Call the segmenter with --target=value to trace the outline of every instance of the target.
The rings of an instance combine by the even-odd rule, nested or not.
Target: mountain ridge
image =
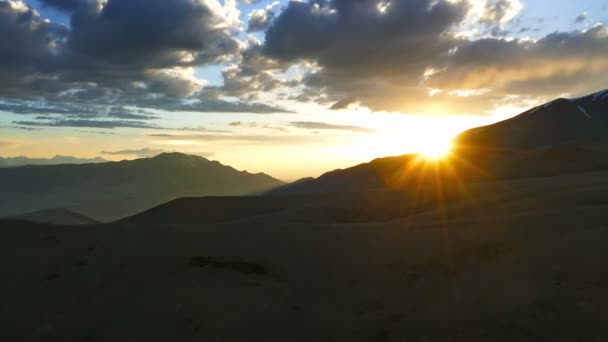
[[[450,160],[431,162],[416,154],[377,158],[367,163],[359,164],[349,168],[330,171],[316,178],[294,183],[269,191],[266,195],[283,195],[299,193],[330,192],[353,192],[378,188],[399,189],[417,183],[434,181],[424,174],[426,166],[432,165],[445,181],[468,180],[479,180],[500,177],[505,178],[524,177],[528,175],[547,175],[608,169],[608,162],[604,161],[608,148],[608,89],[573,99],[559,98],[528,110],[509,119],[493,124],[465,130],[454,139],[454,146]],[[534,160],[543,160],[546,164],[534,163]]]
[[[50,165],[73,164],[100,163],[110,162],[110,161],[100,157],[90,158],[81,158],[70,156],[64,156],[58,154],[50,158],[31,158],[26,156],[8,157],[0,157],[0,167],[15,167],[31,165]]]
[[[223,196],[239,196],[260,193],[286,183],[262,173],[253,174],[200,157],[177,153],[170,153],[150,158],[91,164],[34,165],[6,168],[0,168],[0,195],[11,200],[0,202],[0,215],[9,216],[22,212],[27,212],[60,207],[78,212],[97,220],[106,221],[119,219],[180,197]]]

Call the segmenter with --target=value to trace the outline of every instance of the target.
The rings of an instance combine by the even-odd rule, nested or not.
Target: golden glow
[[[433,159],[435,160],[444,158],[449,155],[452,147],[452,140],[445,137],[432,137],[425,141],[420,141],[418,149],[419,153],[424,157],[428,159]]]

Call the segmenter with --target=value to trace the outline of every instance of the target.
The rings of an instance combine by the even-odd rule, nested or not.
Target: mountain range
[[[221,195],[228,196],[249,195],[266,191],[284,184],[283,182],[264,174],[253,174],[235,169],[201,157],[175,153],[164,153],[155,157],[126,161],[71,165],[26,166],[6,168],[0,168],[0,216],[10,216],[22,213],[53,208],[68,209],[101,221],[109,221],[125,217],[180,197]]]
[[[80,158],[69,156],[56,155],[51,158],[32,158],[24,156],[14,157],[0,157],[0,167],[12,167],[30,165],[48,165],[71,164],[99,163],[107,162],[109,161],[100,157],[92,158]]]

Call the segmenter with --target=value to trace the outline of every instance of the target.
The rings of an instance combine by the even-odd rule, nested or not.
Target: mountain
[[[457,137],[456,144],[469,147],[480,147],[500,149],[524,149],[553,147],[561,145],[572,144],[582,145],[604,143],[608,142],[608,89],[593,94],[574,99],[560,98],[540,106],[531,109],[515,117],[492,125],[471,129]]]
[[[83,215],[66,209],[56,208],[58,209],[50,209],[26,213],[10,217],[7,219],[13,220],[58,225],[73,225],[96,224],[99,222]]]
[[[578,172],[592,172],[608,170],[608,89],[575,99],[558,99],[531,109],[510,119],[491,125],[470,129],[455,137],[452,157],[447,161],[429,162],[414,154],[376,159],[350,168],[328,172],[315,179],[307,179],[269,191],[267,195],[279,195],[326,192],[356,192],[374,189],[405,189],[413,187],[423,188],[424,183],[433,184],[440,180],[442,186],[456,182],[556,175]]]
[[[12,167],[30,165],[48,165],[71,164],[99,163],[107,162],[107,160],[99,157],[90,159],[84,158],[80,158],[69,156],[65,156],[57,155],[51,158],[31,158],[23,156],[15,157],[8,157],[6,158],[0,157],[0,167]]]
[[[284,184],[283,182],[264,174],[253,174],[235,169],[201,157],[175,153],[164,153],[155,157],[126,161],[93,164],[38,166],[25,166],[0,169],[0,216],[9,216],[19,213],[60,207],[75,211],[101,221],[116,220],[180,197],[221,196],[247,195],[266,191]]]

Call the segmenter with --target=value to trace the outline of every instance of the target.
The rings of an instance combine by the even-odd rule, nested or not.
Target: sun
[[[424,158],[433,160],[437,160],[442,159],[446,157],[450,154],[452,147],[452,143],[451,139],[445,139],[438,138],[434,139],[430,139],[425,141],[420,141],[418,144],[418,151]]]

